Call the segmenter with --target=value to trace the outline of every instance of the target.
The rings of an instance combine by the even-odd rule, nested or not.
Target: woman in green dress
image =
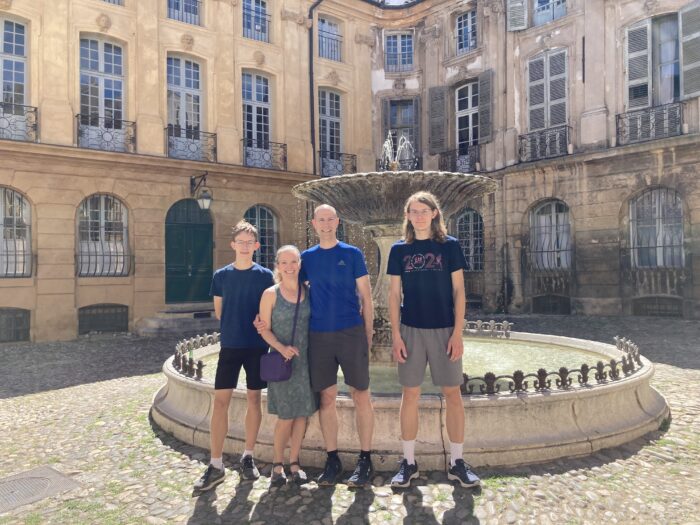
[[[270,346],[272,351],[280,352],[285,358],[292,361],[292,374],[289,380],[280,382],[269,382],[267,391],[268,413],[278,415],[274,431],[274,455],[271,482],[274,486],[286,483],[283,461],[285,448],[290,444],[290,470],[292,478],[298,485],[307,482],[307,476],[300,467],[298,462],[301,445],[306,430],[307,420],[318,408],[316,398],[311,389],[308,366],[308,326],[310,311],[307,290],[299,281],[300,262],[300,251],[295,246],[287,245],[277,250],[275,273],[276,285],[267,289],[262,296],[260,306],[260,318],[267,328],[261,330],[261,335]],[[293,342],[292,337],[295,309],[299,298],[296,329]]]

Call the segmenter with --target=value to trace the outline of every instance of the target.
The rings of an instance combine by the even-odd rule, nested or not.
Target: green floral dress
[[[310,312],[308,296],[308,290],[305,290],[305,297],[299,305],[298,317],[295,338],[293,345],[299,350],[300,355],[292,359],[292,374],[289,380],[281,382],[268,382],[268,413],[277,415],[281,419],[291,419],[310,416],[319,408],[316,396],[311,389],[308,364],[308,331]],[[271,329],[277,339],[284,344],[290,344],[292,333],[295,304],[288,301],[281,295],[279,285],[275,285],[276,301],[272,310]]]

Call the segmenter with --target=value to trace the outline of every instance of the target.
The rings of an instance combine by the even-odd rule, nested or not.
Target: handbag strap
[[[293,346],[294,342],[295,335],[297,323],[299,307],[300,306],[301,296],[303,284],[299,283],[297,300],[295,305],[295,309],[293,321],[293,326],[291,339],[290,346]]]

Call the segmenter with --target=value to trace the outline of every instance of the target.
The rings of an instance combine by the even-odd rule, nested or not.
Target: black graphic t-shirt
[[[402,240],[392,246],[389,257],[387,274],[400,276],[403,290],[403,303],[401,307],[401,322],[408,326],[425,329],[453,327],[455,322],[451,275],[454,271],[467,269],[466,260],[457,239],[448,236],[446,242],[442,243],[431,240],[416,240],[408,245]]]

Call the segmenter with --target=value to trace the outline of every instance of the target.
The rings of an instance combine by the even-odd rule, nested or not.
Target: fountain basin
[[[590,454],[600,449],[620,445],[658,428],[670,412],[666,401],[650,384],[654,369],[651,362],[642,357],[634,371],[615,380],[590,381],[588,386],[578,386],[575,377],[571,388],[566,389],[550,388],[535,392],[532,378],[528,392],[503,392],[492,395],[473,394],[462,396],[465,413],[465,459],[475,466],[513,466]],[[162,367],[167,382],[155,395],[151,412],[154,421],[162,428],[184,442],[209,449],[209,422],[214,396],[213,383],[184,376],[175,368],[171,357]],[[444,469],[448,458],[449,444],[445,424],[445,399],[439,394],[422,395],[419,403],[420,425],[416,446],[416,459],[424,470]],[[373,395],[375,414],[375,428],[373,444],[375,468],[380,471],[395,470],[401,455],[399,416],[400,394]],[[614,345],[557,336],[511,332],[508,340],[500,340],[504,345],[521,342],[550,344],[591,352],[607,363],[612,359],[619,362],[625,354]],[[339,395],[337,400],[340,456],[346,466],[353,464],[358,452],[359,440],[355,426],[353,403],[349,396]],[[223,449],[229,453],[240,453],[244,447],[245,390],[235,389],[229,412],[229,431]],[[301,455],[302,465],[322,467],[325,460],[325,449],[316,413],[310,420]],[[275,417],[267,415],[265,391],[263,397],[263,420],[256,447],[256,458],[272,462],[272,441]],[[193,351],[195,360],[218,352],[218,344],[211,344]]]

